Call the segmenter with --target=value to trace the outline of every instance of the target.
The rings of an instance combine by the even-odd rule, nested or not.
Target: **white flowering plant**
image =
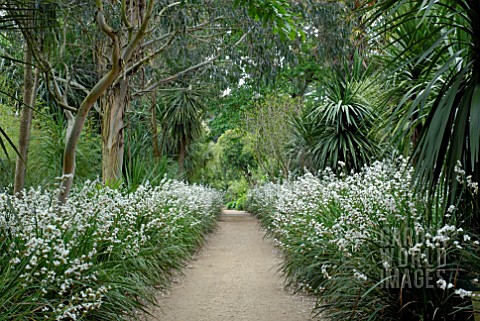
[[[135,311],[145,303],[153,301],[151,287],[166,286],[173,271],[181,267],[184,262],[202,242],[203,236],[215,226],[223,204],[222,195],[213,189],[165,179],[159,186],[141,186],[133,193],[123,193],[119,190],[101,186],[100,182],[87,182],[72,194],[65,205],[58,204],[54,192],[45,191],[39,188],[25,191],[22,199],[3,193],[0,198],[0,320],[125,320],[135,315]]]
[[[460,224],[453,224],[448,215],[456,211],[454,206],[444,211],[437,208],[430,208],[427,200],[415,194],[412,185],[412,170],[403,159],[392,161],[376,162],[357,173],[336,175],[329,168],[317,176],[308,173],[296,179],[278,184],[268,183],[253,190],[248,194],[247,209],[258,216],[267,232],[281,248],[285,256],[283,270],[290,284],[317,295],[319,312],[323,311],[334,320],[455,320],[472,318],[472,299],[477,289],[476,280],[480,270],[480,264],[478,236],[467,233]]]

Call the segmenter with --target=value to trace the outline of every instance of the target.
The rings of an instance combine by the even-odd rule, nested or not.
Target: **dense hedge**
[[[88,182],[80,189],[74,192],[66,204],[59,207],[54,193],[37,189],[30,189],[21,200],[6,194],[0,194],[0,320],[124,320],[134,315],[136,310],[152,300],[152,286],[167,286],[172,272],[181,267],[185,261],[202,242],[204,235],[214,227],[222,208],[222,197],[217,191],[199,186],[190,186],[178,181],[164,180],[159,187],[140,186],[135,192],[128,194],[102,186],[97,182]]]
[[[258,216],[269,235],[273,237],[285,254],[283,269],[290,282],[318,296],[318,308],[334,320],[466,320],[472,317],[472,300],[476,295],[480,265],[478,236],[467,233],[461,222],[454,222],[455,205],[444,211],[428,208],[426,201],[414,194],[411,184],[411,170],[403,160],[392,162],[379,162],[364,168],[360,173],[336,176],[329,169],[317,177],[311,174],[280,184],[267,184],[250,191],[247,202],[247,209]]]

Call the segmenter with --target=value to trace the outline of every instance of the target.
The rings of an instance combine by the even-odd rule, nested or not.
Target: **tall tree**
[[[147,27],[154,10],[154,1],[149,1],[146,5],[145,11],[138,25],[128,28],[129,37],[122,43],[119,33],[112,28],[105,18],[106,5],[100,0],[96,0],[95,22],[99,29],[109,40],[109,65],[93,86],[89,89],[81,85],[76,86],[87,92],[86,96],[77,108],[70,106],[67,88],[71,81],[70,79],[63,79],[68,85],[62,88],[59,84],[60,80],[50,60],[40,51],[41,45],[29,29],[22,29],[25,38],[31,48],[37,62],[45,73],[49,83],[49,87],[58,104],[63,107],[69,121],[64,154],[62,180],[58,197],[60,202],[65,202],[70,192],[75,170],[75,155],[79,138],[89,111],[103,94],[112,86],[126,65],[132,58],[136,48],[147,32]],[[120,4],[106,7],[110,10],[122,12],[126,9],[126,0]],[[119,121],[115,119],[112,125],[116,125]],[[61,47],[59,55],[64,53]],[[125,19],[124,24],[131,23]],[[78,5],[87,5],[87,3],[82,3]],[[143,4],[137,3],[138,7]],[[66,71],[68,76],[68,67]]]
[[[129,81],[125,91],[121,91],[131,93],[131,97],[118,101],[116,116],[121,118],[124,113],[120,112],[127,110],[131,99],[136,99],[160,89],[166,89],[171,90],[171,82],[186,82],[200,75],[204,78],[209,78],[213,81],[226,81],[226,74],[230,72],[230,77],[237,77],[242,55],[247,56],[254,53],[250,48],[261,47],[257,38],[260,34],[272,33],[270,29],[251,18],[243,8],[243,4],[234,5],[228,1],[217,0],[209,2],[199,1],[179,3],[165,12],[165,17],[160,17],[156,21],[152,33],[145,38],[137,53],[138,61],[126,66],[126,77]],[[257,7],[268,6],[268,3],[285,6],[285,2],[276,0],[265,3],[254,2],[245,5],[253,8],[250,13],[260,15],[264,21],[270,19],[289,27],[276,30],[283,33],[292,32],[293,25],[289,25],[291,18],[285,8],[276,13],[268,10],[259,12]],[[119,174],[111,179],[117,178],[120,173],[122,152],[121,144],[117,144],[116,153],[110,153],[111,157],[104,152],[104,164],[110,164],[116,167],[112,172]],[[104,133],[104,141],[109,142],[115,141],[105,137],[121,137],[123,133],[119,129],[116,134],[110,134]],[[267,57],[253,54],[251,61],[268,61]],[[130,71],[141,70],[135,77],[129,77]],[[104,130],[111,130],[114,126],[104,126]],[[172,132],[163,126],[163,131]],[[162,145],[166,135],[162,135]],[[153,64],[156,68],[151,68],[149,64]],[[157,123],[152,118],[152,125]],[[124,107],[118,107],[122,102]],[[236,73],[231,71],[236,68]],[[121,142],[121,138],[115,140]]]
[[[31,127],[31,123],[33,115],[33,109],[40,78],[39,68],[35,68],[35,76],[33,76],[33,71],[34,61],[32,57],[32,50],[28,44],[17,40],[15,36],[18,30],[27,29],[38,34],[49,23],[48,10],[42,5],[33,1],[25,0],[14,0],[7,3],[0,3],[0,9],[3,13],[0,17],[0,30],[5,41],[11,45],[13,43],[22,43],[24,50],[24,54],[23,61],[5,48],[10,46],[3,47],[1,54],[2,61],[8,61],[12,64],[16,63],[21,64],[24,68],[23,86],[24,90],[21,106],[21,114],[18,150],[2,128],[0,128],[0,145],[2,150],[7,154],[3,138],[11,145],[18,155],[16,165],[14,187],[14,192],[17,193],[21,191],[25,184],[25,178]],[[13,97],[2,88],[0,93],[17,100],[17,97]],[[48,0],[43,0],[46,4]]]
[[[180,6],[181,2],[168,3],[164,1],[158,4],[164,8],[155,8],[155,1],[138,0],[140,1],[123,1],[115,23],[123,25],[125,32],[117,32],[120,43],[127,43],[131,41],[135,30],[143,29],[138,38],[135,45],[130,48],[129,59],[123,59],[127,58],[125,49],[122,49],[122,74],[116,75],[118,76],[107,91],[105,95],[100,98],[100,106],[102,118],[102,176],[104,181],[114,181],[121,180],[124,149],[124,141],[125,113],[130,103],[132,78],[138,70],[142,70],[144,64],[163,52],[175,38],[176,30],[165,30],[161,36],[155,39],[150,39],[150,46],[155,49],[150,52],[146,50],[143,39],[151,35],[152,31],[147,30],[146,26],[153,24],[148,21],[156,18],[153,17],[154,10],[160,10],[155,16],[161,17],[165,14],[170,14],[169,9]],[[100,74],[104,73],[109,67],[111,63],[105,54],[109,51],[110,44],[100,40],[97,58]],[[153,29],[157,29],[158,18]]]
[[[30,48],[26,45],[24,58],[25,60],[24,81],[23,104],[21,113],[19,133],[18,152],[16,164],[14,187],[14,194],[21,196],[21,192],[25,186],[26,174],[28,159],[28,153],[30,142],[32,120],[33,118],[33,111],[40,79],[39,69],[35,69],[35,73],[33,73],[33,68],[32,63],[33,61]]]
[[[23,103],[21,113],[19,133],[18,152],[15,174],[14,185],[14,194],[21,196],[21,192],[25,186],[26,174],[28,159],[28,152],[30,143],[31,129],[34,108],[40,80],[40,71],[37,67],[34,74],[32,51],[29,43],[24,43],[24,80]],[[22,20],[24,26],[35,32],[35,28],[42,28],[42,23],[38,22],[45,22],[40,9],[35,10],[34,3],[26,3],[24,10],[24,16]]]

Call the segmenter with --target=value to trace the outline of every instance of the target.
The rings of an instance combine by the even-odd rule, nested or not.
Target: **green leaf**
[[[20,156],[20,154],[16,147],[7,134],[0,126],[0,145],[5,154],[7,158],[8,159],[10,160],[6,147],[1,136],[2,136],[6,139],[9,144],[14,150],[16,153],[16,154]]]
[[[475,163],[479,161],[480,139],[480,84],[476,84],[473,93],[471,102],[470,113],[470,120],[469,133],[470,147],[472,155],[471,164],[473,168]]]

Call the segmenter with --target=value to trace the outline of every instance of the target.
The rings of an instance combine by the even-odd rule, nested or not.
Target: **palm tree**
[[[313,106],[310,113],[304,114],[302,118],[293,121],[294,129],[294,140],[290,145],[294,147],[290,154],[298,150],[302,166],[313,165],[314,171],[329,167],[335,170],[339,162],[345,163],[347,171],[358,170],[376,156],[378,149],[376,140],[371,134],[375,119],[373,112],[375,103],[378,97],[378,86],[373,84],[369,78],[370,69],[363,66],[363,59],[355,53],[352,65],[345,63],[343,68],[335,68],[323,75],[321,86],[314,95]]]
[[[414,61],[416,65],[423,64],[427,70],[431,71],[429,79],[420,86],[415,89],[415,97],[404,117],[410,119],[420,117],[419,111],[427,111],[422,130],[412,156],[417,160],[416,171],[416,178],[420,186],[425,185],[430,196],[434,194],[440,181],[445,182],[442,192],[447,205],[461,203],[467,212],[461,217],[457,217],[458,221],[465,220],[475,229],[480,229],[479,194],[462,200],[462,189],[457,179],[456,166],[459,161],[467,177],[471,175],[472,180],[478,182],[480,178],[479,158],[480,148],[480,2],[473,0],[442,0],[438,1],[390,0],[380,0],[368,9],[372,12],[371,21],[381,22],[380,32],[386,35],[413,21],[417,22],[416,27],[406,32],[405,36],[416,36],[422,32],[425,36],[419,37],[415,45],[424,48],[410,57],[413,47],[409,47],[395,55],[394,59],[405,64]],[[410,101],[407,96],[402,103]]]
[[[393,135],[394,139],[407,154],[411,153],[411,149],[417,146],[420,134],[423,127],[424,120],[429,110],[429,106],[424,106],[420,110],[417,106],[412,109],[412,103],[417,97],[420,90],[433,76],[432,70],[425,61],[418,63],[416,58],[430,48],[438,37],[439,33],[432,21],[424,21],[430,23],[424,28],[417,28],[421,18],[406,21],[388,33],[388,45],[384,47],[379,58],[382,65],[389,66],[383,71],[391,89],[388,96],[389,101],[379,106],[378,114],[382,114],[381,119],[385,121],[382,125],[386,136]],[[396,59],[400,55],[404,56],[402,60]],[[429,55],[435,55],[434,51]],[[403,11],[398,13],[403,14]]]
[[[185,159],[189,145],[203,133],[203,117],[206,107],[204,103],[206,99],[203,89],[194,89],[190,86],[187,88],[173,88],[165,92],[163,96],[163,104],[159,113],[160,121],[163,126],[162,131],[175,143],[178,156],[179,173],[182,177],[185,173]]]

